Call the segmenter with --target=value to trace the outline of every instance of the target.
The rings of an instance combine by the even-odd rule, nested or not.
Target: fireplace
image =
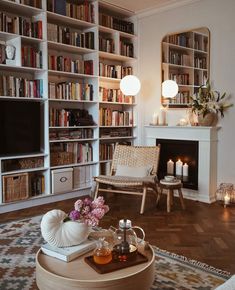
[[[184,140],[160,139],[156,139],[156,145],[159,144],[161,145],[161,150],[159,164],[158,175],[159,179],[165,178],[163,177],[170,174],[174,175],[181,179],[183,183],[183,187],[195,190],[198,190],[198,141]],[[183,167],[180,175],[179,172],[176,172],[176,163],[179,159],[187,168],[187,170],[183,171]],[[167,163],[171,160],[173,172],[168,170],[167,169]]]

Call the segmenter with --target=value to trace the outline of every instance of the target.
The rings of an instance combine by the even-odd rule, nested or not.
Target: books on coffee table
[[[96,241],[94,240],[88,240],[80,244],[75,246],[67,247],[56,247],[52,246],[47,243],[42,245],[41,248],[42,252],[47,255],[53,257],[54,257],[63,261],[68,262],[92,250],[96,247]]]

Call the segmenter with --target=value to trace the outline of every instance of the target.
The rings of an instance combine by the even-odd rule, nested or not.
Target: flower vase
[[[59,247],[66,247],[80,244],[87,239],[91,229],[91,227],[84,223],[80,221],[76,221],[66,220],[67,214],[60,210],[53,210],[46,213],[43,217],[41,223],[41,231],[42,235],[46,242],[52,246]]]
[[[201,126],[216,126],[217,122],[218,122],[218,118],[217,114],[213,112],[208,112],[210,113],[207,113],[204,117],[203,114],[198,115],[198,125]]]

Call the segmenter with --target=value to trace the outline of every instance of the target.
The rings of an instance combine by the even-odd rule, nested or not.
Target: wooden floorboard
[[[208,204],[189,200],[185,200],[186,210],[182,210],[178,199],[176,197],[173,205],[172,212],[166,213],[166,199],[164,195],[156,209],[154,195],[149,194],[146,201],[145,212],[142,216],[139,213],[141,201],[139,197],[120,194],[105,194],[104,196],[111,209],[99,224],[105,228],[109,228],[110,225],[117,226],[120,218],[128,218],[132,220],[133,224],[142,227],[146,233],[146,240],[160,248],[203,262],[220,269],[235,273],[235,205],[224,208],[220,203]],[[0,219],[1,223],[17,219],[46,213],[49,210],[57,208],[68,212],[73,208],[73,204],[76,199],[68,200],[9,213],[1,214]]]

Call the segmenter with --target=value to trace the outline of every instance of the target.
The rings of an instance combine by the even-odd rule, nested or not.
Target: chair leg
[[[159,202],[162,194],[163,190],[161,187],[160,190],[158,193],[156,204],[157,206]]]
[[[168,189],[167,192],[167,212],[169,213],[171,210],[172,197],[172,193],[170,189]]]
[[[144,209],[146,196],[147,189],[148,188],[144,187],[143,192],[141,205],[140,214],[143,214],[144,213]]]
[[[183,197],[182,190],[180,189],[178,189],[179,196],[182,208],[185,210],[185,206]]]
[[[96,199],[98,195],[99,187],[99,182],[97,182],[94,196],[94,199]]]

